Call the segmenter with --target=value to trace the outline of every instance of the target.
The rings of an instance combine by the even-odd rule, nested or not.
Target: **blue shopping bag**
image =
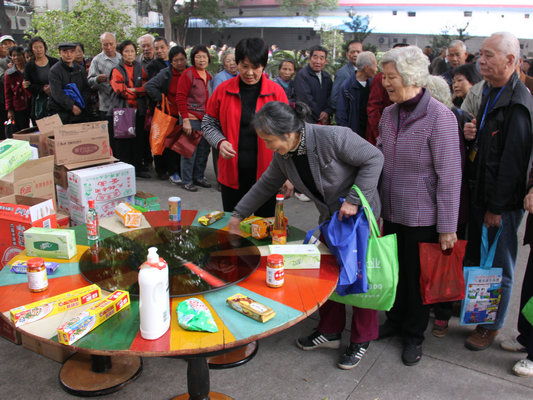
[[[466,289],[465,297],[462,303],[460,319],[460,325],[473,325],[491,323],[495,321],[501,297],[501,286],[503,269],[493,267],[494,258],[498,241],[502,230],[503,224],[501,224],[492,244],[489,248],[488,231],[483,223],[482,232],[481,258],[479,267],[464,267],[463,271]]]
[[[350,218],[346,218],[339,222],[338,211],[334,213],[331,219],[326,221],[314,229],[308,232],[304,243],[308,243],[316,229],[320,229],[327,246],[336,258],[338,262],[340,270],[336,292],[342,296],[349,294],[362,293],[366,293],[368,289],[368,284],[366,272],[366,256],[369,234],[369,223],[362,206],[358,213]]]

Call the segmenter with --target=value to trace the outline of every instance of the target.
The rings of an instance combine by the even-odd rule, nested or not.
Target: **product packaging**
[[[120,203],[115,209],[115,213],[119,216],[123,223],[125,227],[130,228],[137,228],[141,225],[142,219],[142,213],[134,208],[130,205],[126,203]]]
[[[226,215],[223,211],[213,211],[203,216],[198,219],[198,222],[203,225],[206,226],[210,225],[221,219]]]
[[[208,307],[200,300],[196,298],[190,298],[179,303],[177,309],[178,322],[181,327],[186,330],[197,331],[218,332],[218,328]]]
[[[279,254],[283,256],[285,269],[316,269],[320,268],[320,263],[321,257],[320,250],[313,244],[298,244],[294,245],[288,244],[290,245],[269,245],[270,254]]]
[[[234,295],[227,298],[227,302],[231,308],[255,320],[263,323],[271,319],[276,315],[273,309],[258,302],[244,295],[239,293]]]
[[[76,239],[74,230],[68,229],[33,228],[32,228],[30,228],[24,232],[24,237],[27,256],[36,256],[50,258],[54,258],[69,259],[73,257],[77,254]]]

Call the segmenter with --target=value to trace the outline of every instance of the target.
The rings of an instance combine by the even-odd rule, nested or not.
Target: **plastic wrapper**
[[[197,331],[218,332],[218,328],[208,307],[200,300],[196,298],[191,298],[179,303],[177,308],[178,322],[181,327],[186,330]]]

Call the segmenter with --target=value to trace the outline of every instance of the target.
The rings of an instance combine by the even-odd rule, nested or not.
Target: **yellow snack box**
[[[234,295],[227,298],[227,302],[231,308],[255,320],[263,323],[271,319],[276,315],[273,309],[258,302],[242,294],[239,293]]]
[[[240,223],[240,227],[241,231],[243,231],[249,234],[251,234],[252,227],[252,223],[259,220],[263,219],[262,217],[254,216],[250,216],[250,217],[243,219]]]
[[[11,321],[18,327],[41,319],[50,316],[72,309],[97,300],[102,297],[100,288],[95,284],[74,290],[55,296],[22,306],[11,309],[10,314]]]
[[[135,228],[140,227],[142,218],[142,213],[134,208],[130,205],[126,203],[120,203],[115,209],[115,213],[120,216],[125,227],[130,228]]]
[[[217,221],[221,219],[226,215],[223,211],[214,211],[212,212],[207,214],[203,216],[198,219],[198,222],[203,225],[206,226],[210,225]]]
[[[117,290],[105,298],[81,313],[77,316],[66,323],[58,327],[58,341],[63,344],[70,345],[84,336],[121,310],[130,305],[130,301],[129,292],[121,290]]]

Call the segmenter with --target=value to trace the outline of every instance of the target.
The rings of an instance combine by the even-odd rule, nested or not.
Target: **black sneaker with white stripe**
[[[318,331],[316,331],[310,335],[306,337],[302,337],[297,339],[297,345],[300,349],[305,350],[312,350],[318,348],[322,348],[339,349],[340,345],[341,334],[323,334]]]
[[[350,343],[345,352],[341,357],[337,365],[339,368],[347,370],[356,367],[364,355],[369,346],[369,342],[365,342],[363,343]]]

